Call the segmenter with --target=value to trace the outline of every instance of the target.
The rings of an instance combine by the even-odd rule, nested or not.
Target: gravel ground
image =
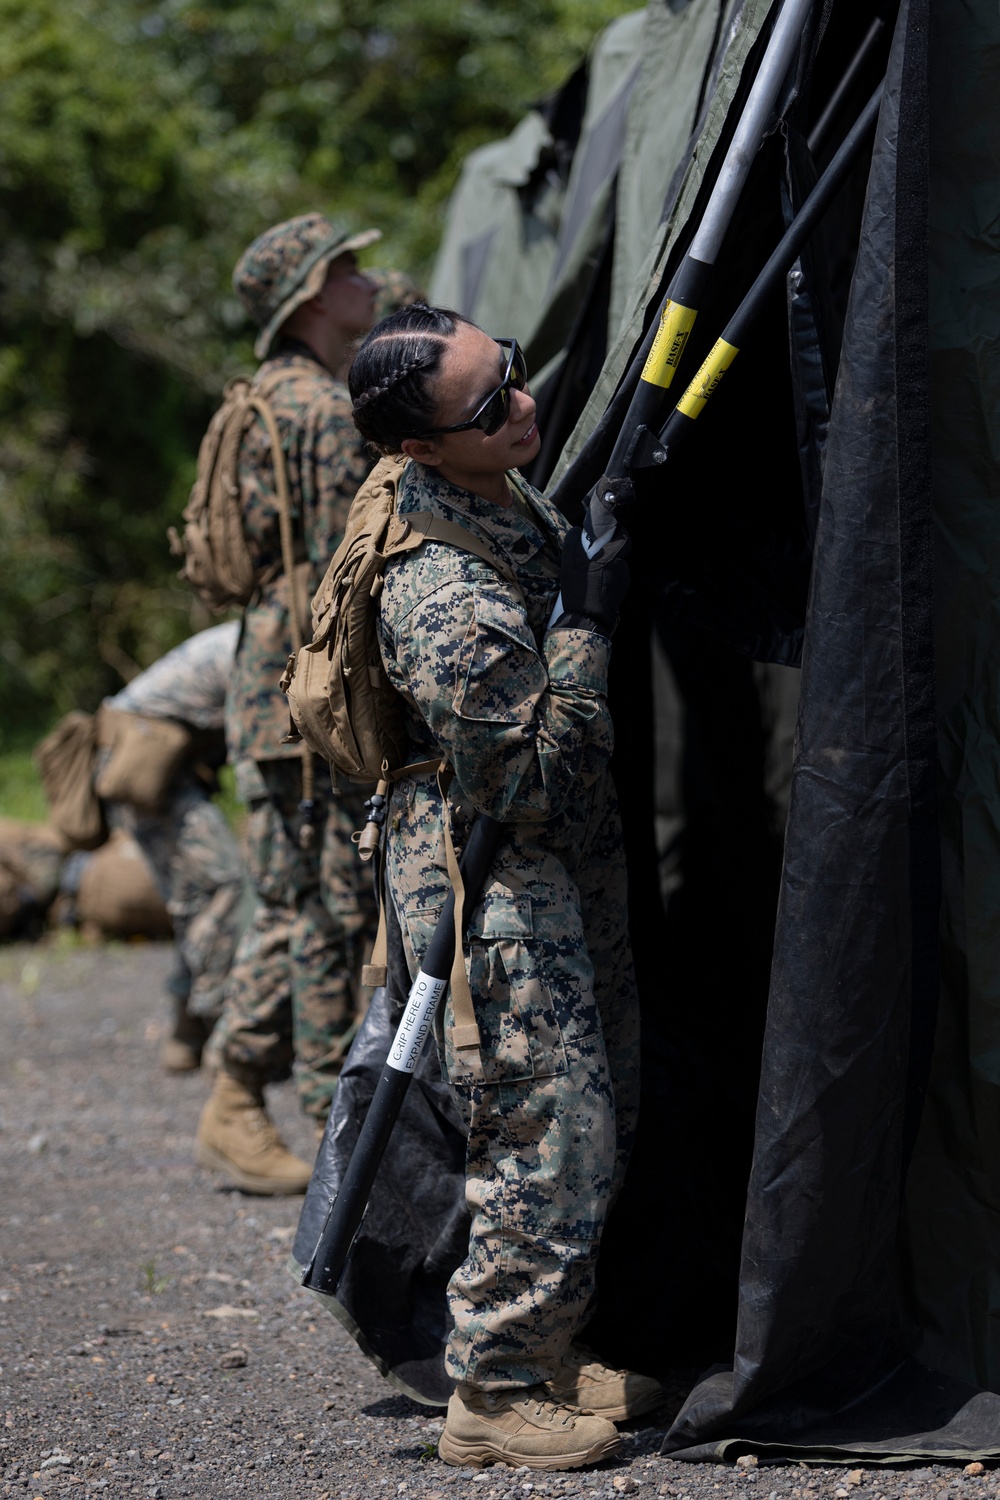
[[[149,1497],[275,1497],[307,1500],[447,1500],[542,1496],[603,1500],[623,1494],[713,1500],[749,1494],[764,1500],[880,1500],[1000,1500],[997,1474],[940,1467],[864,1471],[790,1465],[692,1466],[657,1456],[672,1407],[626,1430],[621,1456],[592,1471],[552,1476],[494,1468],[475,1474],[440,1464],[434,1450],[443,1415],[393,1393],[336,1323],[296,1286],[285,1268],[299,1201],[251,1198],[225,1188],[191,1163],[191,1141],[207,1085],[202,1077],[168,1078],[157,1066],[165,1019],[159,992],[171,961],[167,946],[148,945],[96,950],[6,947],[0,955],[0,1496],[72,1494]],[[311,1133],[288,1086],[272,1091],[273,1110],[288,1143],[303,1155],[312,1149]]]

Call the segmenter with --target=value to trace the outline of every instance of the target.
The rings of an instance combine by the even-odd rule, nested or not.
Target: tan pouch
[[[192,737],[190,730],[175,721],[115,710],[104,706],[98,712],[98,745],[112,751],[95,783],[95,790],[102,799],[128,802],[141,813],[153,815],[161,812],[178,771],[190,752]]]
[[[108,834],[103,813],[93,786],[93,771],[96,742],[95,716],[74,710],[65,716],[35,750],[35,758],[50,807],[52,824],[72,848],[91,849],[102,843]]]

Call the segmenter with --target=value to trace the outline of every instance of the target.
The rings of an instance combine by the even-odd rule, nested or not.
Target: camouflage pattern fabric
[[[349,392],[301,344],[284,341],[275,357],[262,364],[259,374],[270,376],[276,371],[283,376],[269,392],[286,459],[295,538],[312,567],[304,597],[312,597],[343,534],[347,513],[356,491],[374,465],[352,421]],[[292,647],[288,607],[288,582],[283,573],[261,589],[259,597],[247,608],[226,705],[226,735],[230,761],[238,768],[242,762],[300,757],[300,746],[280,744],[289,727],[287,702],[278,685]],[[281,542],[269,441],[263,421],[259,416],[244,438],[238,473],[246,534],[257,568],[281,568]]]
[[[173,718],[203,730],[219,730],[223,728],[226,691],[231,677],[240,626],[233,621],[198,632],[159,659],[136,677],[121,692],[103,701],[112,709],[160,718]]]
[[[382,598],[379,635],[386,669],[409,706],[412,759],[440,752],[455,770],[448,796],[455,845],[460,851],[477,810],[506,823],[500,849],[469,929],[466,959],[481,1037],[478,1054],[450,1047],[451,1004],[439,1019],[438,1040],[444,1068],[469,1125],[467,1197],[473,1220],[468,1255],[448,1287],[454,1326],[446,1354],[452,1378],[492,1389],[532,1385],[550,1377],[592,1308],[598,1245],[607,1213],[621,1182],[634,1134],[638,1097],[638,1009],[626,921],[626,880],[616,800],[606,766],[613,740],[605,699],[610,642],[588,630],[546,631],[555,597],[565,519],[514,473],[518,502],[505,510],[455,488],[431,471],[411,463],[401,485],[399,509],[427,510],[469,527],[499,550],[516,570],[521,596],[484,562],[455,548],[433,544],[389,564]],[[398,782],[390,803],[387,879],[400,919],[411,972],[415,972],[448,890],[440,792],[432,776]]]
[[[375,932],[375,910],[370,871],[360,862],[350,834],[363,826],[365,816],[361,794],[334,794],[322,786],[317,786],[317,842],[310,851],[298,846],[300,770],[296,762],[262,762],[256,769],[260,787],[268,794],[251,799],[246,837],[249,872],[257,899],[254,915],[242,938],[230,974],[223,1014],[211,1041],[212,1052],[238,1077],[244,1070],[274,1082],[289,1077],[294,1057],[298,1092],[306,1114],[325,1121],[341,1064],[368,1002],[359,985],[360,971]]]
[[[203,787],[192,778],[178,784],[165,811],[157,816],[140,815],[132,805],[120,801],[107,804],[108,827],[124,829],[136,839],[148,859],[173,922],[177,947],[191,977],[191,989],[186,1001],[187,1013],[212,1020],[221,1013],[224,989],[241,930],[244,887],[244,870],[240,850],[220,810],[210,799]]]
[[[248,313],[260,330],[255,346],[256,357],[263,360],[271,353],[271,345],[281,326],[298,306],[319,292],[324,283],[328,266],[334,258],[351,250],[358,251],[381,238],[381,231],[374,229],[353,233],[316,212],[298,216],[270,227],[255,239],[239,259],[233,273],[233,287]]]

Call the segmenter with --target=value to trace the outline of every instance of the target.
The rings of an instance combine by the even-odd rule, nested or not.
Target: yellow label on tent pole
[[[666,389],[671,383],[697,315],[697,309],[689,308],[680,303],[668,301],[661,314],[660,325],[640,378],[646,382]]]
[[[696,419],[717,387],[723,375],[732,363],[740,350],[720,338],[713,347],[703,364],[677,404],[677,410],[690,419]]]

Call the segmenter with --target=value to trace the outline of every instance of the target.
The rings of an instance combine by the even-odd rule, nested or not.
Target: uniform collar
[[[412,461],[405,471],[399,495],[398,507],[401,512],[421,510],[431,501],[437,503],[461,523],[468,519],[506,554],[516,561],[527,561],[551,541],[561,539],[560,529],[552,523],[553,511],[515,469],[508,472],[508,478],[526,500],[531,514],[526,516],[518,505],[504,508],[452,484],[432,469]]]
[[[284,336],[278,340],[274,349],[268,357],[268,362],[284,357],[305,358],[319,366],[322,370],[329,374],[328,368],[310,346],[300,339],[290,336]]]

